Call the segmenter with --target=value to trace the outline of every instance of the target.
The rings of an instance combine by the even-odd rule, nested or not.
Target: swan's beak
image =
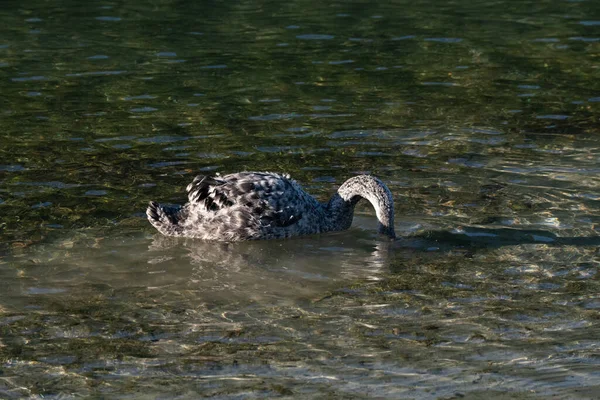
[[[388,236],[391,240],[395,240],[396,238],[395,230],[394,230],[393,226],[391,227],[386,226],[382,224],[380,224],[379,227],[379,233]]]

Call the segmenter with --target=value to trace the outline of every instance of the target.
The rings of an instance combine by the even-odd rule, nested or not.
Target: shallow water
[[[591,1],[528,1],[337,3],[294,1],[285,3],[161,1],[145,2],[8,2],[0,11],[0,283],[0,398],[159,398],[340,398],[595,398],[599,394],[600,294],[599,274],[600,170],[600,73],[597,63],[600,41],[600,5]],[[157,236],[143,216],[148,200],[181,203],[185,186],[198,173],[270,170],[288,172],[323,201],[349,176],[369,171],[387,182],[395,196],[398,241],[392,243],[377,235],[374,213],[367,205],[360,206],[351,231],[284,241],[218,244]]]

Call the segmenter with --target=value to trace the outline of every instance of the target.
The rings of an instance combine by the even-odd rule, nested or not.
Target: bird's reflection
[[[215,291],[243,292],[264,295],[274,294],[283,295],[308,295],[339,286],[341,282],[365,279],[377,279],[384,273],[389,271],[389,256],[393,245],[388,240],[378,239],[359,231],[358,235],[348,232],[288,240],[260,241],[225,243],[208,242],[194,239],[175,238],[156,235],[149,246],[150,264],[164,259],[171,254],[179,254],[178,263],[186,259],[191,267],[189,279],[189,284]]]
[[[207,242],[193,239],[171,238],[160,235],[155,236],[150,246],[150,261],[169,254],[177,254],[180,261],[182,256],[188,268],[189,284],[214,292],[241,293],[250,297],[279,296],[287,297],[313,295],[361,280],[376,280],[384,278],[386,274],[398,272],[398,268],[436,258],[443,254],[460,254],[471,257],[475,253],[524,244],[541,244],[555,247],[566,246],[600,246],[600,237],[560,237],[550,231],[492,227],[462,227],[449,230],[433,230],[413,232],[394,242],[360,229],[355,229],[345,232],[299,238],[292,240],[258,241],[229,243]]]

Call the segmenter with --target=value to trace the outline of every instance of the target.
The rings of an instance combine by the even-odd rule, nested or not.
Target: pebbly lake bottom
[[[98,229],[82,230],[41,243],[0,259],[0,398],[196,398],[200,396],[219,398],[472,398],[590,398],[600,393],[600,305],[597,244],[594,239],[558,238],[546,232],[468,228],[442,232],[422,231],[418,223],[403,222],[398,232],[405,238],[391,243],[374,234],[374,217],[358,216],[351,231],[292,240],[226,244],[167,238],[137,232],[110,234]]]

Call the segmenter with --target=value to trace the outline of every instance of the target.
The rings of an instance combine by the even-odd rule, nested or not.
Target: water
[[[599,84],[600,6],[594,1],[489,1],[346,3],[295,1],[285,3],[157,1],[27,2],[7,0],[0,11],[0,117],[0,398],[199,398],[483,398],[596,398],[599,392],[600,302],[598,235],[600,188]],[[273,242],[214,244],[158,237],[143,216],[148,200],[181,203],[185,186],[199,173],[271,170],[287,172],[323,201],[349,176],[369,171],[387,182],[395,196],[398,241],[392,243],[377,235],[373,210],[360,206],[352,229],[348,232]]]

